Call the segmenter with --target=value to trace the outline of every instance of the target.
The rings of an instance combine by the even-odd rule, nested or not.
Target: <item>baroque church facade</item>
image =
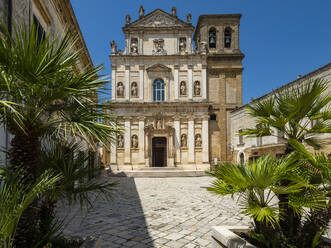
[[[114,170],[135,170],[148,167],[176,167],[188,170],[202,170],[209,169],[212,164],[222,161],[231,161],[232,157],[230,145],[230,112],[236,108],[242,105],[242,60],[244,56],[239,47],[239,38],[240,14],[200,15],[196,28],[191,24],[191,14],[187,14],[187,21],[179,20],[175,6],[170,13],[157,9],[145,15],[143,7],[139,7],[139,19],[131,21],[130,15],[126,15],[126,23],[123,29],[125,37],[125,51],[118,50],[115,40],[111,42],[112,100],[108,102],[112,107],[110,113],[118,118],[124,130],[123,134],[117,136],[115,143],[111,145],[110,150],[104,152],[104,163]]]

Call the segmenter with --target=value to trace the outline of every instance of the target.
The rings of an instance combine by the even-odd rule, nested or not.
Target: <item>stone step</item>
[[[174,167],[143,167],[145,168],[140,168],[139,171],[172,171],[176,170],[176,171],[180,170],[180,171],[184,170],[182,168]]]
[[[139,170],[119,171],[108,171],[108,175],[111,177],[124,177],[145,178],[156,178],[177,177],[196,177],[209,176],[202,170],[185,170],[177,168],[175,169],[157,170],[151,169],[153,170]]]

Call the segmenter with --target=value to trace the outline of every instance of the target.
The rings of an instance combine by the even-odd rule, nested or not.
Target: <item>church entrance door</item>
[[[166,167],[167,165],[167,139],[164,137],[154,137],[152,140],[152,167]]]

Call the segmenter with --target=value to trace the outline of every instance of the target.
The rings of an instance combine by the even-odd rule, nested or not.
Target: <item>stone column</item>
[[[188,65],[188,88],[189,96],[189,100],[193,100],[193,65]]]
[[[139,67],[139,82],[140,80],[139,91],[140,101],[144,101],[144,66],[142,65],[140,66]]]
[[[192,54],[192,50],[193,52],[192,47],[192,40],[191,36],[187,36],[186,38],[187,42],[186,46],[187,44],[187,50],[188,54]]]
[[[180,144],[181,137],[180,128],[180,119],[178,118],[177,117],[174,121],[175,134],[174,141],[176,154],[176,158],[175,162],[178,163],[182,162],[181,161]]]
[[[131,162],[131,123],[130,119],[126,119],[128,120],[125,120],[125,126],[124,143],[124,157],[125,155],[124,162],[126,164],[130,164]]]
[[[207,65],[202,65],[202,98],[203,100],[207,100]]]
[[[139,139],[138,137],[139,141],[139,163],[142,163],[142,165],[145,161],[144,148],[145,150],[145,136],[144,127],[145,123],[143,118],[142,118],[140,119],[139,120]]]
[[[209,121],[208,116],[206,117],[204,117],[202,121],[202,147],[203,159],[203,163],[209,163]]]
[[[130,67],[131,66],[127,65],[125,67],[125,98],[126,100],[130,100]]]
[[[111,80],[112,86],[112,100],[116,100],[116,66],[114,65],[111,66],[112,70],[112,82]]]
[[[138,47],[139,47],[138,51],[141,56],[143,53],[143,32],[140,32],[139,35]]]
[[[114,137],[116,137],[114,133],[113,135],[114,139],[114,141],[115,142],[111,143],[110,150],[110,164],[114,164],[113,165],[117,163],[117,154],[116,145],[117,139]]]
[[[188,162],[190,163],[194,163],[195,161],[195,148],[194,125],[194,120],[193,118],[188,120],[188,154]]]
[[[178,101],[179,97],[179,67],[180,67],[179,65],[175,65],[174,68],[174,89],[175,97],[174,97],[175,99],[173,100]]]
[[[168,167],[174,167],[174,136],[172,132],[169,136],[168,152],[169,155],[168,156],[169,158]]]
[[[217,35],[217,38],[219,46],[218,51],[219,49],[220,53],[224,52],[224,27],[222,26],[220,26],[218,30],[219,31]]]
[[[150,138],[150,134],[145,132],[145,166],[148,167],[150,166],[150,159],[149,152],[150,146],[149,148],[150,144],[149,140]]]

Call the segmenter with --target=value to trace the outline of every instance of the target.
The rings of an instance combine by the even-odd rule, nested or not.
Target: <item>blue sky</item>
[[[186,13],[192,13],[192,24],[196,25],[198,16],[202,14],[242,13],[240,32],[240,49],[246,56],[243,61],[243,102],[248,103],[252,97],[256,98],[276,88],[297,78],[298,74],[305,74],[321,66],[331,62],[331,0],[229,0],[225,1],[217,0],[206,0],[202,1],[194,0],[166,0],[162,1],[152,0],[145,0],[141,1],[135,0],[71,0],[75,12],[94,64],[105,64],[103,74],[110,74],[110,63],[109,59],[110,49],[109,42],[114,39],[117,43],[119,49],[124,49],[124,37],[122,29],[125,23],[125,15],[130,13],[132,21],[137,19],[139,6],[143,4],[146,14],[159,7],[170,14],[172,6],[176,6],[179,18],[186,20]]]

